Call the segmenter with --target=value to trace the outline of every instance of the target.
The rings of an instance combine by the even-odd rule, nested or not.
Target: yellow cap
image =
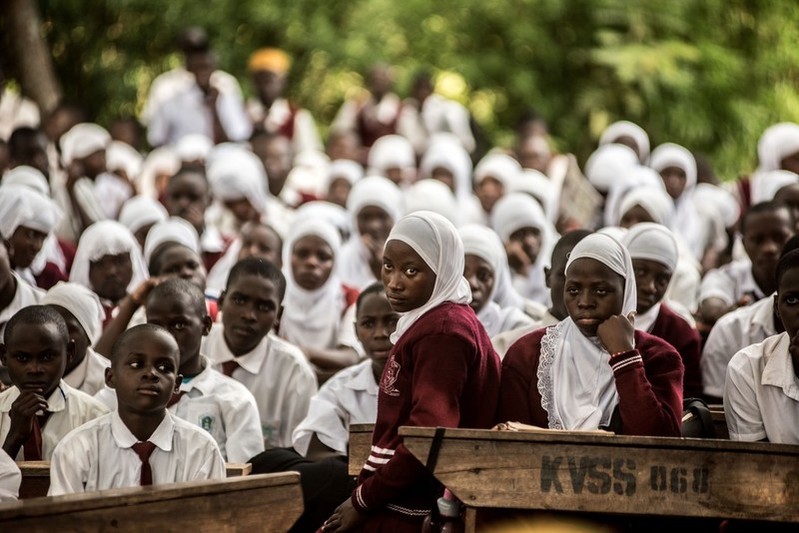
[[[285,52],[279,49],[273,48],[261,48],[252,53],[248,62],[248,69],[250,72],[269,71],[281,74],[287,73],[291,65],[291,60]]]

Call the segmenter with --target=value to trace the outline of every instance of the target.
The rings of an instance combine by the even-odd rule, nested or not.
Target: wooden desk
[[[526,432],[504,432],[485,430],[446,429],[433,474],[469,507],[528,509],[646,515],[729,518],[775,521],[799,521],[799,446],[762,443],[747,443],[718,440],[616,436],[554,431]],[[436,429],[404,427],[399,430],[406,446],[422,463],[426,463]],[[468,512],[466,526],[473,525],[474,512]]]
[[[212,482],[194,482],[147,487],[139,487],[35,499],[0,504],[0,531],[51,532],[57,526],[59,530],[75,532],[120,531],[201,531],[287,531],[303,512],[303,501],[299,475],[295,472],[241,477]]]
[[[348,469],[349,476],[358,476],[369,455],[371,450],[372,434],[374,428],[374,424],[351,424],[349,432]]]
[[[17,463],[22,473],[22,478],[19,495],[20,499],[26,499],[46,496],[50,485],[50,465],[49,461],[25,461]],[[226,463],[226,476],[229,478],[233,477],[248,476],[252,471],[252,465],[249,463]]]

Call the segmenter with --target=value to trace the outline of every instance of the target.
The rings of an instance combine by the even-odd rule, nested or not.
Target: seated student
[[[6,453],[18,460],[49,460],[54,449],[64,436],[75,428],[108,412],[107,408],[90,396],[67,385],[62,378],[67,364],[74,354],[74,343],[70,342],[67,327],[62,317],[53,308],[37,305],[23,308],[8,322],[4,335],[4,344],[0,345],[0,361],[7,367],[10,379],[14,386],[0,393],[0,440]]]
[[[712,328],[703,349],[701,363],[704,397],[710,402],[721,404],[728,365],[733,355],[750,345],[762,342],[767,338],[783,332],[784,328],[774,305],[774,294],[765,297],[750,305],[739,308],[722,316]],[[799,247],[799,235],[795,235],[785,243],[781,253],[781,257]]]
[[[700,365],[701,341],[698,333],[681,313],[675,311],[665,296],[678,262],[678,247],[674,235],[665,227],[658,224],[644,222],[632,226],[621,241],[631,256],[635,276],[637,296],[635,328],[649,333],[664,340],[674,347],[682,357],[684,369],[683,386],[683,394],[685,398],[702,396],[702,381]]]
[[[431,212],[421,211],[402,217],[393,228],[385,245],[382,277],[388,299],[393,309],[401,314],[396,330],[390,337],[394,344],[379,384],[377,421],[373,432],[371,453],[359,477],[358,486],[350,498],[340,505],[324,525],[325,532],[361,528],[365,531],[418,531],[433,502],[442,491],[441,487],[424,467],[404,446],[398,432],[399,426],[456,427],[487,428],[493,423],[500,382],[500,361],[491,346],[489,337],[469,305],[470,291],[463,274],[463,246],[455,227],[443,217]]]
[[[325,383],[311,401],[308,414],[292,434],[292,445],[297,452],[312,460],[328,454],[348,455],[349,425],[374,423],[377,415],[377,405],[378,383],[392,346],[389,336],[394,332],[399,315],[393,311],[386,298],[382,283],[376,282],[368,287],[359,295],[356,305],[355,333],[365,352],[367,359],[336,374]]]
[[[340,259],[340,237],[338,231],[330,224],[321,220],[309,219],[294,225],[283,251],[283,262],[286,281],[286,292],[283,302],[283,312],[280,318],[279,336],[300,348],[315,368],[319,376],[327,375],[358,362],[358,355],[354,347],[357,343],[352,326],[352,314],[346,321],[347,311],[357,300],[358,291],[342,283],[335,272],[335,265]]]
[[[306,415],[311,398],[317,391],[317,383],[314,371],[299,348],[277,337],[272,331],[279,313],[285,290],[285,278],[276,266],[261,259],[252,257],[239,261],[231,270],[226,289],[219,297],[222,322],[213,325],[209,334],[203,341],[201,351],[225,374],[243,383],[254,396],[259,409],[262,433],[269,446],[290,446],[292,432]]]
[[[223,456],[228,462],[243,463],[264,450],[264,446],[258,412],[254,397],[242,384],[214,370],[210,362],[200,351],[201,340],[210,330],[211,322],[202,292],[195,284],[183,279],[175,278],[162,282],[151,290],[146,299],[146,322],[166,328],[176,339],[181,351],[178,373],[183,376],[179,392],[166,404],[170,413],[208,431],[215,439]],[[96,397],[112,409],[116,408],[117,401],[113,390],[106,387]]]
[[[794,232],[794,223],[790,209],[785,205],[774,202],[763,202],[752,206],[741,219],[741,230],[743,244],[748,258],[734,261],[717,269],[709,271],[701,282],[699,314],[705,324],[712,325],[723,315],[741,305],[747,305],[775,292],[774,273],[781,249]]]
[[[79,242],[69,280],[80,284],[94,291],[100,299],[105,312],[104,327],[109,323],[121,301],[147,278],[146,268],[138,244],[133,235],[126,227],[115,221],[105,220],[93,224],[84,231]]]
[[[133,233],[141,249],[144,249],[146,238],[150,230],[155,224],[165,221],[169,216],[164,206],[156,200],[148,196],[142,195],[137,195],[126,201],[121,208],[118,220]]]
[[[63,379],[70,386],[92,396],[105,386],[105,370],[110,364],[109,360],[97,353],[92,347],[100,336],[104,314],[102,306],[96,294],[83,286],[68,282],[61,282],[50,289],[42,299],[40,304],[50,306],[61,315],[67,326],[70,341],[74,343],[75,349],[74,357],[67,364]]]
[[[681,436],[683,364],[677,351],[663,340],[634,328],[636,301],[635,279],[631,258],[623,245],[608,235],[592,234],[580,241],[571,252],[566,267],[564,302],[569,316],[557,324],[522,337],[509,349],[504,359],[498,416],[500,422],[515,421],[553,429],[582,430],[610,429],[618,434],[653,436]]]
[[[0,449],[0,503],[4,502],[17,500],[19,496],[19,490],[22,478],[20,469],[16,463],[4,450]]]
[[[166,329],[146,323],[127,330],[114,346],[111,357],[112,363],[106,374],[108,386],[116,390],[118,409],[78,428],[65,437],[52,454],[49,496],[136,486],[156,485],[197,480],[220,480],[225,478],[225,465],[214,439],[205,431],[169,413],[165,407],[180,386],[181,377],[177,372],[180,355],[178,344]]]
[[[523,336],[540,328],[551,326],[568,317],[568,312],[565,306],[563,290],[565,282],[565,269],[569,255],[576,244],[592,233],[587,230],[573,230],[564,235],[558,241],[553,249],[551,257],[551,264],[549,268],[545,267],[545,284],[550,291],[552,304],[541,318],[530,325],[502,333],[492,338],[492,345],[502,359],[510,346]]]
[[[507,258],[501,241],[494,231],[484,226],[466,225],[458,230],[463,242],[465,255],[465,266],[464,275],[470,286],[472,297],[470,305],[477,315],[490,337],[506,331],[533,325],[533,319],[525,314],[518,306],[502,306],[495,300],[499,287],[515,292],[510,282],[510,272],[507,266]]]
[[[773,299],[774,310],[785,328],[784,332],[742,349],[733,356],[729,363],[724,389],[725,416],[731,440],[764,441],[789,444],[799,444],[799,373],[796,362],[799,334],[799,250],[792,250],[783,256],[778,263],[776,276],[777,292]]]

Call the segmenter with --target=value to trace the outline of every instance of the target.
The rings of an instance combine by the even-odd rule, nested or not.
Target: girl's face
[[[330,277],[334,261],[333,250],[326,241],[315,235],[308,235],[297,240],[293,247],[291,257],[291,265],[293,277],[298,285],[305,290],[312,291],[321,288]]]
[[[446,185],[454,193],[455,191],[455,178],[452,172],[446,168],[442,167],[436,167],[431,174],[431,178],[440,181]]]
[[[622,215],[619,226],[625,228],[629,228],[641,222],[654,222],[654,220],[646,209],[639,205],[635,205]]]
[[[243,224],[250,221],[258,221],[260,218],[260,214],[250,202],[248,199],[241,199],[239,200],[225,201],[224,204],[234,215],[239,224]]]
[[[652,307],[663,299],[667,290],[673,274],[672,270],[666,265],[660,262],[646,259],[632,259],[636,279],[637,297],[637,313],[641,314],[649,311]]]
[[[339,177],[332,180],[329,186],[327,198],[327,201],[345,207],[352,185],[346,178],[341,178]]]
[[[365,295],[358,306],[355,326],[356,336],[361,343],[367,355],[373,361],[373,369],[376,375],[381,374],[392,347],[389,337],[395,330],[399,316],[391,307],[383,291]]]
[[[44,241],[47,237],[46,233],[24,226],[18,226],[8,241],[9,256],[11,260],[13,267],[23,269],[29,267],[38,253],[41,251]]]
[[[599,261],[589,258],[578,258],[570,265],[566,272],[566,281],[564,289],[564,303],[569,315],[583,334],[589,337],[594,337],[600,324],[612,316],[620,314],[622,310],[624,297],[624,278]]]
[[[540,252],[543,238],[541,232],[538,228],[530,227],[523,227],[513,232],[510,236],[510,240],[519,242],[524,252],[528,257],[531,263],[535,263]]]
[[[672,199],[678,199],[685,189],[687,181],[687,177],[685,172],[682,168],[671,166],[663,169],[660,173],[664,183],[667,192]]]
[[[365,207],[358,212],[357,219],[358,230],[359,234],[363,235],[367,234],[379,242],[384,242],[388,236],[393,225],[393,221],[390,215],[383,209],[377,206],[372,205]]]
[[[109,300],[115,304],[127,295],[127,287],[130,283],[133,275],[132,264],[129,251],[114,255],[104,255],[98,261],[90,262],[89,275],[89,280],[95,293],[101,298]]]
[[[407,312],[420,307],[428,302],[433,293],[436,279],[436,275],[418,254],[406,243],[396,240],[387,241],[384,252],[381,278],[386,291],[386,295],[391,306],[396,312]]]
[[[488,299],[493,291],[495,280],[494,271],[490,264],[482,258],[476,255],[470,254],[465,254],[465,260],[464,275],[470,286],[472,294],[472,300],[470,305],[477,314],[488,302]]]

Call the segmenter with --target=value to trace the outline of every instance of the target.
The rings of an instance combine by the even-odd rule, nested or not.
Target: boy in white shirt
[[[0,345],[0,360],[7,367],[10,378],[14,386],[0,393],[0,441],[6,453],[17,460],[49,460],[54,449],[61,439],[73,429],[108,412],[107,408],[89,396],[67,385],[62,379],[67,364],[74,354],[74,344],[69,340],[67,327],[63,319],[55,310],[46,306],[29,306],[21,310],[8,321],[4,335],[4,344]]]
[[[259,410],[263,435],[268,446],[290,446],[292,432],[307,413],[311,397],[317,392],[316,376],[312,368],[299,348],[279,338],[272,332],[285,291],[285,279],[276,265],[255,257],[250,257],[240,261],[231,269],[226,288],[219,299],[222,322],[213,325],[201,348],[202,352],[215,362],[216,368],[244,384],[254,396]]]
[[[101,417],[75,430],[65,437],[53,453],[51,464],[51,483],[48,496],[135,486],[155,485],[196,480],[224,479],[225,475],[224,461],[214,439],[205,431],[168,413],[166,406],[173,394],[179,390],[181,377],[177,372],[180,354],[177,342],[167,330],[151,324],[143,324],[129,329],[119,337],[112,351],[112,365],[106,373],[107,385],[117,391],[118,410]]]

